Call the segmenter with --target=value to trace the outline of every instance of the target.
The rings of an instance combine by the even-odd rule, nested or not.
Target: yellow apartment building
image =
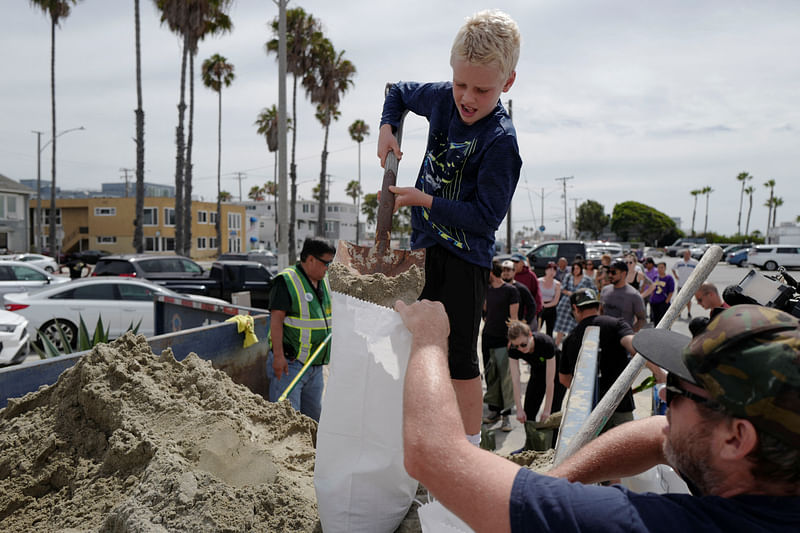
[[[56,199],[56,209],[57,239],[61,239],[61,251],[66,253],[90,249],[107,251],[113,253],[135,253],[133,242],[136,198],[124,198],[74,198]],[[144,251],[148,253],[175,252],[175,219],[174,198],[160,197],[149,197],[144,199],[143,227]],[[217,202],[204,202],[192,201],[191,249],[190,257],[197,260],[212,259],[217,256],[216,229]],[[223,203],[221,222],[222,252],[238,252],[246,249],[245,234],[245,206]],[[46,245],[49,230],[48,217],[50,201],[42,198],[43,241]],[[35,218],[35,199],[30,201],[31,219]]]

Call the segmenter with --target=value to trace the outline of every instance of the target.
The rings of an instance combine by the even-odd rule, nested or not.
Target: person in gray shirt
[[[623,261],[615,261],[608,269],[608,278],[609,284],[603,287],[600,296],[602,307],[602,314],[609,316],[621,318],[631,326],[635,332],[640,330],[646,322],[646,313],[643,298],[637,290],[627,283],[627,264]]]

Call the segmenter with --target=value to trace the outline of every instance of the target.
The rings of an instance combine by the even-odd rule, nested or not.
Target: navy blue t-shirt
[[[579,484],[538,474],[522,467],[515,478],[510,497],[510,520],[512,533],[541,532],[589,531],[647,533],[717,533],[747,532],[796,533],[800,530],[800,498],[747,495],[725,498],[714,496],[697,497],[686,494],[668,494],[636,493],[617,485],[609,487]]]
[[[508,114],[500,102],[490,114],[471,125],[466,125],[461,119],[453,98],[451,82],[427,83],[397,82],[386,96],[381,123],[397,126],[403,114],[407,110],[428,119],[429,131],[426,150],[415,187],[433,196],[432,208],[413,207],[411,246],[415,249],[439,245],[467,262],[489,269],[495,253],[495,233],[506,214],[519,178],[521,163],[515,130]]]

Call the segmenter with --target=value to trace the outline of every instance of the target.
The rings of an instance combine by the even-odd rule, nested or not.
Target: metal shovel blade
[[[336,261],[349,267],[359,274],[366,275],[380,273],[390,277],[396,276],[408,270],[415,265],[424,272],[425,250],[393,250],[387,247],[376,246],[362,246],[340,240],[337,246]]]

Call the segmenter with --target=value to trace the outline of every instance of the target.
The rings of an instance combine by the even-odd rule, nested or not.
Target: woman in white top
[[[555,277],[557,269],[557,264],[551,261],[547,265],[545,271],[545,276],[538,278],[539,290],[542,299],[543,307],[540,316],[540,321],[539,330],[542,331],[542,323],[546,326],[546,333],[552,337],[554,327],[556,319],[556,307],[560,299],[561,293],[561,283]]]

